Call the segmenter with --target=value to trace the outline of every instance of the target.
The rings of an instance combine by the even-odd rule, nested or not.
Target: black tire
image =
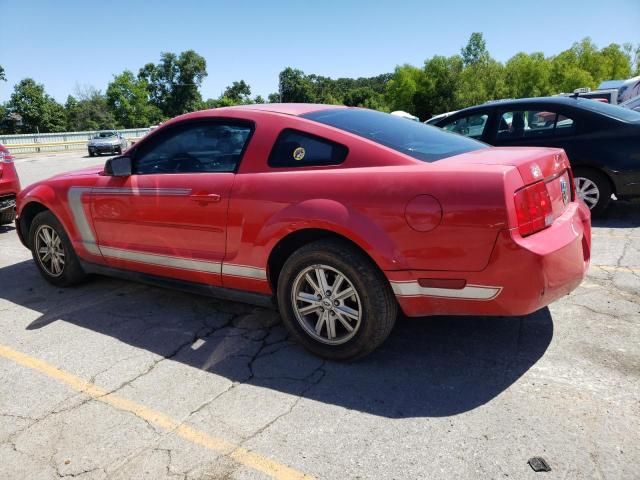
[[[115,154],[117,155],[121,155],[122,154],[122,150],[123,149],[119,148],[115,150]]]
[[[93,157],[95,155],[93,151],[88,151],[88,155],[91,157]]]
[[[0,225],[5,225],[13,223],[15,221],[16,215],[15,210],[11,211],[0,214]]]
[[[79,260],[62,225],[56,217],[49,211],[45,211],[36,215],[32,222],[29,232],[28,239],[34,261],[42,276],[50,283],[59,287],[69,287],[82,281],[87,277],[81,266]],[[54,230],[59,237],[64,255],[65,262],[59,275],[52,275],[42,263],[36,251],[36,236],[42,227],[48,227]]]
[[[284,264],[278,280],[277,295],[279,309],[284,323],[294,338],[312,353],[329,360],[353,360],[363,357],[381,345],[389,335],[395,323],[398,312],[398,307],[395,297],[385,276],[367,256],[346,242],[338,240],[331,239],[316,241],[302,247],[291,255]],[[295,313],[292,292],[297,278],[308,268],[315,265],[327,266],[343,275],[356,291],[361,313],[360,322],[350,338],[346,329],[344,337],[349,339],[339,345],[323,343],[305,330]],[[342,328],[337,321],[333,320],[335,328]],[[326,307],[334,315],[334,306]],[[318,315],[319,319],[320,313],[310,313],[310,315]]]
[[[585,179],[595,184],[597,191],[597,200],[595,204],[586,200],[585,202],[590,209],[593,217],[602,216],[610,204],[612,192],[612,186],[608,177],[603,173],[595,169],[578,167],[573,170],[573,175],[576,182],[576,193],[578,193],[578,184],[581,183],[581,179]]]

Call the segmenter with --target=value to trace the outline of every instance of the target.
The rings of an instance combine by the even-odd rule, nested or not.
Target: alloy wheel
[[[579,198],[585,202],[590,209],[593,209],[597,204],[600,198],[600,192],[598,187],[595,182],[585,177],[575,177],[574,181],[577,194]]]
[[[307,334],[317,341],[331,345],[340,345],[350,340],[356,334],[362,323],[362,304],[359,296],[354,286],[345,274],[330,266],[321,264],[310,266],[302,270],[295,278],[291,292],[291,300],[295,317]]]
[[[36,232],[35,237],[35,250],[37,258],[41,266],[47,274],[53,277],[59,277],[63,273],[65,265],[65,254],[61,239],[57,232],[51,227],[47,225],[41,225]]]

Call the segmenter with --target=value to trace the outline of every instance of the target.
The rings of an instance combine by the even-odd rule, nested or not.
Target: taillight
[[[522,237],[527,236],[544,229],[552,224],[553,220],[553,214],[551,200],[544,181],[540,181],[515,192],[514,197],[519,232]]]

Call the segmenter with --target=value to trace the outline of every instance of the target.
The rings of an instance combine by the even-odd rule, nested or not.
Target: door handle
[[[217,194],[213,194],[199,193],[200,194],[194,194],[190,195],[191,199],[200,203],[210,203],[219,202],[221,199],[221,195]]]

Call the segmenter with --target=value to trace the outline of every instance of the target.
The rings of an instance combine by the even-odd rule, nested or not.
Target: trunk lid
[[[546,188],[550,204],[550,210],[545,219],[546,226],[548,226],[566,210],[567,206],[575,197],[572,175],[568,158],[563,150],[555,148],[507,147],[505,148],[492,148],[475,151],[446,160],[448,162],[471,164],[498,165],[507,165],[517,168],[523,182],[523,188],[543,182]]]

